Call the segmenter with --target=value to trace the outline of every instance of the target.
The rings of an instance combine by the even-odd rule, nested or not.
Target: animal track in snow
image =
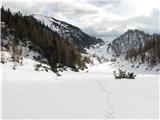
[[[105,96],[105,104],[106,102],[105,107],[104,112],[105,110],[105,115],[104,115],[106,119],[114,119],[114,115],[115,113],[113,105],[112,106],[111,102],[109,98],[109,95],[112,93],[108,90],[107,89],[101,81],[95,80],[98,85],[103,92],[104,92]]]

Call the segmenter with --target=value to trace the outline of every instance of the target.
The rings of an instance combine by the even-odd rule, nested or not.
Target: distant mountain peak
[[[118,37],[112,41],[111,46],[112,51],[113,51],[116,56],[124,55],[128,49],[132,48],[136,48],[143,47],[147,41],[151,40],[152,39],[152,35],[150,35],[140,30],[134,29],[136,30],[131,30],[131,29],[127,31],[119,37]]]
[[[155,65],[160,63],[160,56],[159,52],[160,48],[160,35],[156,34],[154,34],[152,35],[136,29],[137,30],[129,30],[123,34],[119,37],[113,40],[111,44],[109,46],[109,50],[107,51],[112,51],[112,53],[118,57],[120,56],[124,56],[127,60],[131,60],[133,62],[138,61],[140,64],[146,62],[151,66]]]

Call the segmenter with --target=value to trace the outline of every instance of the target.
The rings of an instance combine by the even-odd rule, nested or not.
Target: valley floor
[[[88,71],[75,72],[69,71],[64,72],[59,74],[63,76],[57,76],[51,72],[38,72],[26,67],[17,68],[17,70],[12,70],[10,65],[2,65],[3,70],[2,75],[3,84],[2,82],[3,98],[3,108],[2,110],[3,114],[3,118],[36,118],[40,119],[53,118],[68,118],[66,119],[75,118],[82,118],[98,119],[115,118],[119,119],[130,118],[134,119],[139,118],[149,119],[158,118],[159,87],[159,79],[160,75],[148,74],[138,74],[137,78],[133,80],[121,79],[123,80],[115,80],[113,76],[113,70],[115,69],[110,61],[109,63],[98,64],[95,66],[89,67]]]

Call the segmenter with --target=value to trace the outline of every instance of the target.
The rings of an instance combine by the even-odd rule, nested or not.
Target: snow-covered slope
[[[40,119],[66,118],[70,119],[72,118],[79,119],[77,118],[86,119],[88,118],[93,119],[106,119],[118,118],[122,119],[126,118],[130,119],[131,118],[144,118],[144,119],[148,118],[152,119],[154,118],[158,118],[158,90],[159,88],[158,83],[159,75],[150,74],[138,74],[136,79],[132,80],[123,79],[121,80],[115,80],[112,72],[117,69],[114,63],[110,62],[94,65],[88,65],[88,70],[77,72],[70,71],[70,70],[60,73],[63,76],[58,76],[49,70],[49,72],[41,71],[38,72],[33,69],[33,67],[37,62],[29,58],[24,58],[24,66],[19,67],[15,70],[12,69],[12,63],[0,64],[2,68],[2,72],[3,88],[3,118],[22,119],[32,118],[33,119],[37,118]]]
[[[126,60],[124,55],[118,56],[120,57],[115,57],[112,51],[107,49],[109,49],[109,47],[110,43],[106,41],[104,44],[97,44],[93,46],[92,46],[88,49],[86,49],[87,53],[91,56],[91,60],[92,60],[94,64],[104,63],[110,61],[114,62],[114,64],[113,64],[116,68],[130,71],[133,71],[137,73],[142,73],[155,74],[159,74],[160,70],[160,64],[155,65],[154,67],[150,67],[147,63],[143,63],[143,65],[140,60],[139,62],[135,61],[133,62]],[[138,57],[137,58],[138,60]]]
[[[102,59],[107,59],[103,62],[105,62],[112,59],[113,57],[112,53],[107,51],[109,43],[107,41],[102,44],[98,44],[94,45],[89,48],[86,48],[87,53],[91,55],[92,56],[96,56]]]
[[[143,73],[148,74],[159,74],[160,76],[160,64],[155,65],[157,66],[151,67],[146,63],[142,64],[137,62],[130,63],[132,62],[126,60],[122,57],[118,57],[117,59],[116,57],[116,62],[114,64],[115,67],[123,70],[132,71],[136,73],[145,74]]]
[[[141,47],[144,47],[145,43],[149,41],[153,38],[153,36],[145,33],[145,32],[138,30],[129,30],[123,34],[119,37],[113,40],[111,44],[110,43],[110,48],[113,52],[114,54],[118,56],[123,55],[125,55],[128,49],[134,48],[138,48],[137,49]]]
[[[62,76],[58,76],[51,71],[49,66],[45,64],[40,63],[33,58],[38,57],[42,57],[37,53],[32,50],[28,49],[28,44],[32,44],[27,42],[25,47],[22,43],[18,45],[17,44],[17,48],[22,47],[25,55],[20,55],[23,59],[22,64],[19,64],[19,62],[13,62],[11,53],[7,52],[10,50],[3,48],[3,52],[1,52],[1,60],[3,58],[4,64],[0,63],[0,72],[2,75],[2,97],[3,101],[2,106],[2,110],[3,118],[6,119],[12,118],[13,119],[25,119],[29,118],[33,119],[38,118],[36,119],[58,118],[56,119],[65,118],[72,119],[70,118],[80,119],[78,118],[102,119],[109,119],[118,118],[122,119],[141,118],[145,119],[150,118],[150,119],[157,118],[158,120],[158,112],[159,83],[158,85],[160,74],[159,76],[158,71],[152,70],[151,72],[145,71],[143,65],[140,70],[134,69],[130,69],[132,65],[125,61],[120,58],[119,57],[117,61],[111,60],[112,55],[106,52],[108,47],[108,43],[101,45],[97,44],[86,51],[90,54],[96,54],[97,57],[91,55],[91,58],[95,64],[88,64],[88,68],[83,71],[78,72],[74,72],[69,69],[65,71],[58,73]],[[57,32],[62,35],[63,32],[67,33],[68,29],[71,35],[73,34],[77,36],[79,29],[76,32],[67,28],[74,27],[50,17],[42,16],[37,16],[39,20],[45,22],[43,23]],[[127,79],[115,80],[112,72],[120,68],[124,69],[128,71],[134,71],[137,75],[136,79]],[[35,71],[35,67],[37,64],[41,64],[39,71]],[[4,46],[8,42],[9,38],[2,42]],[[15,70],[13,69],[14,63],[16,63],[16,67]],[[104,59],[100,64],[99,58]],[[112,61],[107,62],[106,58]],[[61,32],[61,28],[66,31]],[[89,40],[84,37],[83,40]],[[83,45],[82,41],[79,43]],[[65,34],[66,36],[69,34]],[[46,63],[47,61],[44,59]]]
[[[55,18],[42,15],[38,14],[33,14],[32,16],[39,21],[50,28],[54,31],[56,32],[62,37],[78,48],[82,50],[85,50],[82,48],[87,47],[91,46],[89,45],[95,45],[93,44],[104,42],[100,39],[95,38],[91,36],[90,36],[82,31],[81,29],[68,23],[55,19]]]
[[[56,32],[60,34],[63,34],[60,32],[62,32],[60,28],[58,27],[60,26],[64,28],[67,28],[67,25],[63,24],[63,22],[48,16],[37,14],[33,14],[32,16],[38,20],[43,23],[50,28]]]
[[[136,30],[128,30],[128,31],[119,37],[115,39],[111,42],[106,42],[102,44],[98,44],[91,46],[92,47],[86,49],[87,53],[91,54],[91,56],[97,58],[99,62],[114,61],[116,66],[121,69],[126,69],[134,71],[144,72],[151,73],[158,73],[159,70],[160,72],[159,55],[159,42],[160,38],[158,34],[149,35],[142,31]]]

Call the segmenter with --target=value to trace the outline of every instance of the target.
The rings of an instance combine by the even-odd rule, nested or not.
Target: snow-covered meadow
[[[141,118],[148,119],[158,118],[159,110],[158,112],[159,88],[159,79],[160,75],[156,74],[141,74],[137,73],[136,79],[127,79],[115,80],[113,75],[113,71],[117,69],[115,65],[111,62],[101,63],[103,64],[97,64],[93,66],[88,65],[88,70],[78,72],[74,72],[69,70],[61,73],[60,72],[61,76],[58,76],[50,71],[49,72],[41,71],[35,71],[33,67],[36,61],[29,59],[24,59],[24,66],[19,67],[15,70],[12,69],[12,64],[1,64],[2,70],[2,79],[3,81],[2,86],[3,102],[3,106],[2,112],[3,118],[11,118],[16,119],[21,118],[25,119],[30,118],[44,119],[51,118],[65,118],[69,119],[72,118],[79,119],[77,118],[86,119],[107,119],[105,118],[125,119],[123,118],[132,119]]]

